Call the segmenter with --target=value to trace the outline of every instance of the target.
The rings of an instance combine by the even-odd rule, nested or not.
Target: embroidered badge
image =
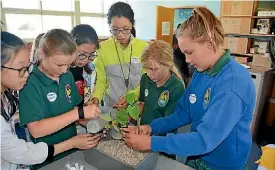
[[[65,94],[68,101],[71,102],[71,86],[68,84],[66,84],[65,87]]]
[[[190,103],[193,104],[196,102],[196,95],[194,94],[190,94],[189,99]]]
[[[53,92],[49,92],[47,95],[47,99],[51,102],[54,102],[57,98],[57,94]]]
[[[210,99],[211,88],[208,88],[205,93],[204,98],[203,104],[203,108],[206,109],[208,106]]]
[[[169,91],[168,90],[164,90],[166,91],[162,92],[158,100],[158,105],[161,107],[165,107],[169,100]]]
[[[147,97],[149,93],[148,89],[145,89],[144,95],[146,96],[144,97]]]

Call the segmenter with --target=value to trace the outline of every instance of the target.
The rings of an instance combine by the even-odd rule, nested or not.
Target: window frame
[[[71,11],[63,11],[47,10],[43,10],[42,4],[42,0],[39,0],[39,9],[31,9],[11,8],[3,8],[2,5],[2,1],[0,1],[1,19],[1,20],[4,24],[1,27],[3,31],[7,31],[6,19],[5,15],[8,14],[20,14],[37,15],[41,15],[41,21],[42,19],[42,15],[64,16],[70,16],[71,18],[71,22],[72,28],[77,25],[81,23],[80,17],[93,17],[106,18],[107,16],[104,12],[104,1],[109,1],[107,0],[100,0],[101,2],[102,13],[95,13],[81,12],[80,9],[80,4],[81,0],[72,0],[74,3],[74,9]],[[25,38],[27,39],[22,39],[26,42],[32,42],[33,38]],[[110,36],[107,36],[99,35],[99,39],[105,39]],[[126,3],[128,3],[128,0],[126,0]],[[43,24],[42,27],[43,29]]]

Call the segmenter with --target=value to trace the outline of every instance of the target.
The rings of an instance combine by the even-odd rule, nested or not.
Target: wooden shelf
[[[258,19],[262,19],[260,18],[265,19],[270,19],[274,18],[275,20],[275,16],[252,16],[252,18]]]
[[[231,56],[242,57],[253,57],[253,54],[247,54],[233,53],[232,51]]]
[[[225,36],[229,37],[244,38],[252,38],[257,39],[261,41],[263,41],[274,40],[275,36],[275,35],[267,34],[238,34],[234,33],[230,34],[231,33],[226,33]]]
[[[265,19],[270,19],[275,18],[275,16],[257,16],[243,15],[223,15],[225,16],[221,16],[221,18],[247,18],[258,19],[262,19],[260,18]]]

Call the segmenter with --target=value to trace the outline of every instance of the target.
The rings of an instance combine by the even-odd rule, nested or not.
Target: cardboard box
[[[241,64],[247,64],[247,61],[248,57],[234,57],[237,62]]]
[[[258,16],[275,16],[275,11],[258,11]]]
[[[224,29],[224,33],[228,33],[245,34],[249,34],[250,32],[251,19],[249,18],[235,18],[225,17],[221,19],[221,22]]]
[[[247,49],[248,39],[246,38],[237,38],[225,37],[224,47],[225,49],[229,49],[231,53],[245,54],[247,53]]]
[[[258,54],[254,54],[253,57],[252,66],[261,67],[267,68],[271,68],[272,62],[270,57],[265,55]]]
[[[251,16],[252,14],[253,7],[254,1],[221,1],[221,14],[224,15],[246,15]]]

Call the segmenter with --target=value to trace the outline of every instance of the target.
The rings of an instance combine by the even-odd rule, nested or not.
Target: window
[[[81,0],[80,3],[80,12],[93,13],[103,13],[103,11],[102,7],[103,1],[101,0]]]
[[[2,7],[5,8],[13,8],[28,9],[39,9],[39,1],[37,0],[28,0],[27,4],[26,1],[22,0],[2,0]]]
[[[83,24],[87,24],[92,26],[96,31],[98,35],[102,36],[106,36],[110,35],[109,28],[108,23],[107,25],[107,20],[106,18],[98,17],[81,17],[81,23]]]
[[[70,32],[72,28],[72,24],[71,17],[69,16],[61,16],[47,15],[43,15],[42,18],[43,32],[47,32],[49,30],[56,28],[63,29],[69,32]]]
[[[51,29],[58,28],[70,31],[75,25],[80,24],[88,24],[92,26],[96,31],[99,36],[110,36],[109,26],[107,22],[106,14],[113,3],[120,1],[127,2],[127,0],[0,0],[0,9],[3,14],[1,19],[5,22],[3,29],[15,34],[20,37],[24,39],[31,39],[35,37],[42,32],[46,32]]]
[[[41,19],[41,15],[35,15],[17,14],[7,14],[5,15],[6,19],[7,23],[6,22],[7,28],[7,30],[12,33],[13,33],[21,38],[26,39],[35,37],[42,32],[42,26]]]
[[[122,2],[126,2],[126,0],[105,0],[104,3],[104,13],[107,14],[109,9],[111,6],[113,4],[120,1]]]
[[[42,9],[44,10],[61,11],[74,11],[74,0],[42,0]]]

